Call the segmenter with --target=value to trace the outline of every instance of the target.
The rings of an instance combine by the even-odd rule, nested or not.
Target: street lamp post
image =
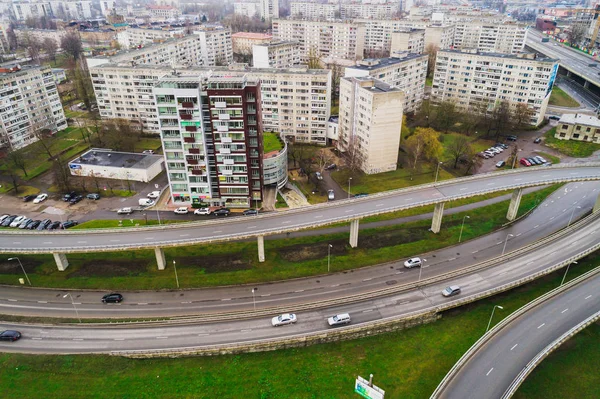
[[[173,260],[173,263],[176,280],[178,290],[180,287],[178,279],[178,276],[176,268],[176,262],[177,261]]]
[[[349,199],[351,194],[350,193],[351,183],[352,177],[349,177],[348,182],[348,197]]]
[[[436,170],[435,180],[434,183],[436,183],[438,178],[439,173],[440,165],[444,163],[442,162],[438,162],[438,164]]]
[[[575,207],[574,207],[571,214],[568,222],[567,227],[569,227],[571,222],[574,215],[575,210],[577,209],[581,209],[581,207],[579,206]]]
[[[419,268],[419,273],[418,282],[420,281],[423,267],[424,263],[424,262],[428,261],[426,259],[422,259],[422,262],[420,267]]]
[[[491,317],[490,317],[486,330],[486,334],[489,329],[491,325],[492,317],[493,319],[494,312],[496,308],[503,309],[503,307],[499,305],[495,305],[492,311]]]
[[[330,244],[328,244],[328,256],[327,260],[328,259],[327,263],[328,269],[328,274],[330,271],[330,251],[332,247],[332,245]]]
[[[503,248],[502,253],[502,255],[504,255],[506,248],[507,242],[509,237],[513,237],[515,235],[511,234],[507,234]]]
[[[157,207],[157,217],[159,224],[160,225],[161,225],[161,221],[159,211]]]
[[[253,288],[252,291],[253,297],[253,301],[254,311],[256,311],[255,293],[255,291],[259,290],[257,289],[259,288],[257,288]]]
[[[26,278],[28,283],[30,286],[32,285],[24,268],[19,258],[17,257],[12,257],[7,259],[9,260],[7,261],[11,261],[16,259],[20,265],[21,268]]]
[[[572,261],[574,262],[569,263],[569,265],[568,265],[564,275],[560,284],[560,286],[562,286],[566,278],[566,276],[568,272],[569,268],[571,264],[575,264],[579,263],[576,261]]]
[[[459,239],[458,241],[460,244],[461,240],[464,227],[465,220],[466,218],[470,218],[471,217],[467,215],[466,214],[463,218],[462,224],[459,236]]]
[[[63,295],[63,298],[66,298],[68,296],[70,297],[72,304],[73,307],[76,313],[77,317],[79,321],[79,323],[81,323],[81,319],[78,313],[78,311],[75,304],[74,300],[71,294],[70,293],[66,293],[68,294]]]

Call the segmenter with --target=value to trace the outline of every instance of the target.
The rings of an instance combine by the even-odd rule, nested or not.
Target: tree
[[[319,55],[314,47],[312,47],[309,49],[307,65],[308,64],[308,69],[321,69],[321,62],[319,56]]]
[[[325,167],[333,163],[333,155],[332,155],[330,150],[326,148],[323,148],[318,150],[316,158],[317,168],[320,173],[324,173]]]
[[[431,43],[425,48],[424,53],[428,54],[428,66],[427,77],[432,78],[434,74],[437,52],[439,49],[439,47],[432,43]]]
[[[12,24],[6,32],[7,38],[8,43],[11,50],[16,50],[18,46],[18,39],[14,31],[13,26]]]
[[[351,175],[357,174],[362,168],[364,161],[364,156],[361,149],[359,141],[356,138],[352,137],[349,142],[345,149],[344,154],[346,167],[350,171]]]
[[[31,134],[37,139],[37,145],[41,147],[48,156],[49,161],[50,160],[54,159],[53,149],[55,142],[55,136],[52,135],[50,130],[39,124],[33,123],[30,127]]]
[[[71,191],[70,177],[71,177],[69,168],[66,162],[60,159],[60,157],[56,157],[52,163],[52,171],[54,179],[54,183],[63,191]]]
[[[417,125],[424,125],[428,128],[430,125],[430,121],[433,112],[433,108],[434,108],[429,100],[424,100],[422,103],[420,108],[415,117]]]
[[[57,61],[56,60],[56,55],[58,47],[57,43],[54,39],[50,38],[45,38],[43,42],[42,43],[42,47],[44,51],[53,62]]]
[[[512,128],[512,115],[508,101],[502,101],[498,104],[497,104],[492,113],[493,125],[495,132],[495,139],[497,142],[501,133]]]
[[[40,43],[35,36],[26,33],[23,38],[24,44],[22,45],[26,46],[28,55],[34,62],[39,63],[40,51],[42,47],[41,43]]]
[[[448,144],[447,149],[448,152],[451,156],[454,161],[453,169],[457,169],[459,160],[460,160],[470,153],[472,153],[471,146],[469,139],[465,136],[462,135],[457,137]]]
[[[526,104],[522,103],[518,103],[512,112],[514,125],[518,128],[521,128],[525,126],[530,125],[530,120],[533,115],[533,111]]]
[[[429,128],[416,128],[415,133],[405,140],[405,147],[409,155],[411,162],[411,166],[413,170],[416,170],[419,165],[419,161],[425,159],[437,161],[440,158],[443,151],[443,147],[439,140],[439,133],[433,129]]]
[[[83,101],[89,111],[91,106],[95,101],[95,95],[93,90],[93,86],[89,74],[78,66],[73,70],[73,80],[77,94],[78,98]]]
[[[465,154],[464,159],[466,159],[466,163],[465,176],[469,174],[472,170],[477,170],[483,163],[483,158],[482,158],[478,156],[473,148],[472,147],[469,153]]]
[[[26,178],[28,176],[26,168],[26,162],[27,160],[22,151],[15,150],[11,149],[6,155],[6,160],[16,168],[21,170]]]
[[[79,59],[83,51],[81,40],[79,35],[77,31],[72,31],[61,37],[61,47],[63,51],[72,57],[75,62]]]
[[[568,33],[568,39],[571,46],[572,47],[578,47],[585,38],[586,32],[586,27],[582,24],[577,24],[577,23],[573,25],[572,24],[571,29]]]
[[[121,119],[114,119],[104,123],[104,144],[108,147],[118,151],[133,152],[135,148],[135,144],[140,141],[140,134],[139,130],[132,127],[129,120]]]
[[[446,133],[448,133],[450,128],[454,126],[458,119],[459,113],[454,102],[447,100],[440,103],[435,110],[436,113],[435,116],[436,125]]]

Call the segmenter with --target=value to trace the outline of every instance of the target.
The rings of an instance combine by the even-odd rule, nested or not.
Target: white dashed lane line
[[[486,376],[490,376],[489,375],[493,370],[494,368],[493,367],[487,372]]]
[[[545,323],[542,323],[541,325],[536,328],[539,329],[543,327],[544,325],[545,327]]]
[[[586,300],[592,297],[592,295],[588,295],[590,296],[585,297]]]
[[[512,351],[513,350],[519,345],[517,344],[516,344],[512,346],[510,350]]]
[[[565,309],[560,313],[563,314],[569,310],[567,309],[569,308]]]

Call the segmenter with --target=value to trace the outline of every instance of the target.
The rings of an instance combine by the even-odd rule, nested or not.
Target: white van
[[[140,198],[138,204],[141,206],[150,206],[154,205],[154,201],[150,199],[146,198],[142,198],[141,200]]]
[[[342,313],[328,318],[328,324],[331,326],[349,324],[351,321],[350,315],[347,313]]]

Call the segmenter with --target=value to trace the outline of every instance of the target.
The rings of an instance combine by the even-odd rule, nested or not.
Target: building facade
[[[288,182],[288,149],[287,142],[283,141],[283,149],[276,151],[272,151],[263,155],[264,186],[274,186],[278,189],[282,189]]]
[[[600,119],[589,115],[575,113],[577,114],[563,114],[560,119],[557,126],[554,137],[561,140],[576,140],[596,143],[600,143]]]
[[[374,174],[396,170],[397,166],[403,112],[402,108],[403,96],[400,90],[370,77],[343,77],[340,82],[340,96],[339,137],[338,148],[361,165],[361,169],[368,174]]]
[[[449,100],[455,102],[457,106],[463,109],[476,110],[486,109],[490,111],[501,102],[506,101],[513,108],[520,104],[525,104],[531,111],[530,125],[538,125],[543,121],[553,84],[558,71],[558,60],[538,57],[534,54],[522,54],[516,55],[489,53],[465,52],[444,50],[437,53],[435,70],[432,88],[432,99],[436,102]]]
[[[239,32],[232,35],[233,48],[233,52],[237,54],[250,55],[253,53],[253,46],[262,44],[270,42],[273,38],[271,35],[267,34],[247,32]]]
[[[183,37],[184,35],[184,28],[138,28],[128,27],[124,30],[117,33],[117,40],[121,47],[121,48],[126,49],[156,42],[164,41],[169,39]]]
[[[150,155],[137,153],[119,152],[103,149],[92,149],[69,162],[68,164],[71,175],[85,177],[93,177],[124,180],[129,181],[149,182],[152,180],[164,170],[164,157],[157,155]]]
[[[300,48],[298,42],[272,42],[253,46],[253,68],[289,68],[299,65],[301,60],[300,53]]]
[[[390,52],[392,54],[396,52],[407,52],[415,54],[423,54],[425,47],[425,29],[402,28],[401,30],[392,32]]]
[[[334,20],[335,18],[339,18],[340,14],[339,9],[339,5],[334,3],[327,3],[305,2],[294,1],[290,3],[290,17],[292,18],[314,20]]]
[[[496,21],[491,22],[459,22],[455,23],[455,28],[454,41],[453,45],[455,50],[462,50],[475,49],[481,52],[506,53],[513,54],[519,53],[523,51],[527,29],[527,24],[508,23],[500,24]]]
[[[251,18],[260,16],[260,5],[258,1],[234,1],[234,14],[237,15],[247,16],[247,17]]]
[[[179,9],[172,6],[166,5],[151,5],[147,7],[149,12],[153,19],[158,21],[165,20],[175,20],[179,17],[180,13]]]

